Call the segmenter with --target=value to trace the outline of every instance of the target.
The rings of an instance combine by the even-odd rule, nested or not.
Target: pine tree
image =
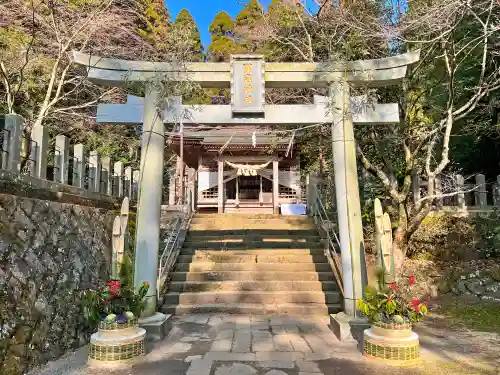
[[[188,60],[194,62],[199,61],[203,61],[203,47],[201,42],[200,33],[198,28],[193,18],[187,9],[182,9],[177,16],[173,24],[175,28],[182,29],[186,34],[189,38],[189,44],[190,48],[187,54]]]

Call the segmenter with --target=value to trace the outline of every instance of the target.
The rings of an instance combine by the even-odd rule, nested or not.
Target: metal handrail
[[[336,233],[332,225],[332,222],[329,218],[321,198],[320,192],[315,185],[315,192],[313,200],[311,203],[311,211],[313,219],[320,233],[324,232],[326,234],[328,243],[328,254],[333,261],[331,265],[340,290],[343,296],[344,295],[342,278],[342,264],[340,252],[340,242]]]
[[[183,212],[185,213],[182,218],[176,217],[174,223],[173,228],[164,242],[165,246],[159,261],[159,268],[157,282],[157,297],[160,298],[162,280],[166,280],[169,271],[174,264],[176,260],[182,244],[179,243],[180,239],[180,235],[182,231],[187,231],[191,222],[193,214],[191,198],[190,194],[186,203],[183,207]]]

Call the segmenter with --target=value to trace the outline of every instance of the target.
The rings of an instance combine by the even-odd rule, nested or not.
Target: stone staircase
[[[341,298],[339,290],[316,229],[310,218],[299,216],[232,214],[219,215],[199,214],[193,217],[190,228],[174,269],[170,274],[170,279],[162,308],[163,312],[173,314],[200,313],[212,313],[216,312],[238,314],[273,315],[327,315],[341,310]]]

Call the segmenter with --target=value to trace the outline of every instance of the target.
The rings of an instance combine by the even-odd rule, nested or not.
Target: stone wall
[[[80,290],[94,286],[98,280],[107,280],[111,253],[110,238],[115,212],[102,209],[15,196],[0,194],[0,375],[20,375],[35,366],[56,358],[68,351],[85,344],[91,332],[84,322],[80,300]]]

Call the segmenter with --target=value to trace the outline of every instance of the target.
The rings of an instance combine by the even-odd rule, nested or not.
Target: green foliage
[[[168,50],[169,42],[167,37],[169,29],[171,25],[169,20],[170,16],[165,6],[163,1],[153,0],[140,0],[138,3],[138,11],[140,18],[138,25],[137,33],[144,39],[153,45],[157,50],[164,51]]]
[[[231,54],[239,53],[241,47],[237,45],[231,37],[227,36],[222,36],[214,39],[208,48],[208,55],[211,61],[221,62],[224,61],[228,61]]]
[[[193,18],[187,9],[182,9],[179,13],[176,18],[173,25],[175,29],[176,28],[183,30],[183,33],[188,37],[189,43],[188,45],[189,51],[187,51],[186,56],[189,61],[203,61],[203,48],[200,37],[200,33],[196,24]]]
[[[411,288],[415,283],[414,275],[410,277],[406,285],[392,283],[388,286],[384,286],[377,288],[370,286],[366,286],[364,298],[358,301],[358,309],[372,322],[378,322],[400,324],[408,323],[412,324],[423,320],[428,313],[428,308],[426,304],[414,298],[410,300]]]
[[[212,35],[212,41],[220,37],[225,37],[232,36],[234,23],[230,15],[226,11],[222,11],[217,14],[209,27],[209,30]]]
[[[483,240],[483,244],[479,248],[479,250],[485,258],[500,257],[500,212],[497,208],[493,212],[486,217],[477,216],[474,220],[479,235]]]
[[[104,286],[100,286],[97,290],[91,289],[83,291],[82,298],[85,318],[91,327],[95,327],[101,321],[112,314],[117,315],[117,323],[125,323],[132,317],[128,312],[132,312],[134,317],[139,317],[145,307],[145,303],[144,299],[149,288],[149,283],[145,282],[141,284],[139,290],[135,293],[133,285],[128,283],[129,270],[123,270],[124,281],[110,281]]]
[[[247,27],[252,28],[258,25],[262,21],[263,9],[259,2],[256,0],[250,0],[241,11],[237,14],[235,21],[236,26],[242,27],[243,26]]]

